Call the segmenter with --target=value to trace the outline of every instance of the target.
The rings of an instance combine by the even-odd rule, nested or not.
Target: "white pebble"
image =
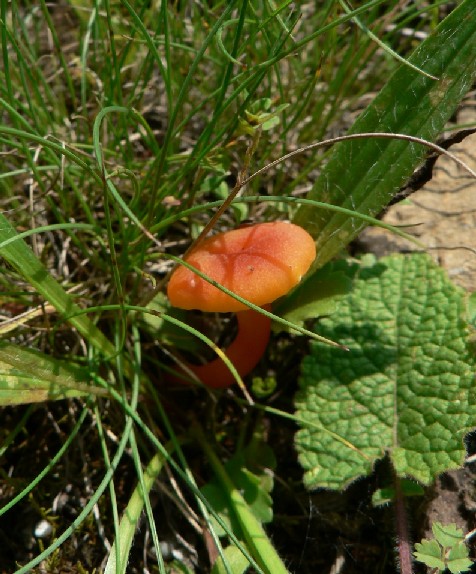
[[[43,519],[39,521],[35,527],[34,531],[34,535],[36,538],[43,539],[48,537],[52,534],[53,528],[51,524],[50,524],[47,520]]]

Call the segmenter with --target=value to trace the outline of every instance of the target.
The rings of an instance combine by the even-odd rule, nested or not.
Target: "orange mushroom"
[[[253,225],[218,234],[202,241],[186,258],[187,262],[215,281],[241,297],[263,308],[292,289],[308,270],[316,255],[314,240],[303,228],[287,222],[274,222]],[[195,309],[211,312],[237,312],[238,332],[236,338],[224,352],[242,377],[252,371],[264,353],[270,336],[271,323],[270,319],[233,298],[182,265],[173,273],[168,286],[168,295],[171,305],[185,309]],[[207,386],[214,388],[226,388],[236,380],[222,359],[218,358],[201,366],[186,364],[188,368]]]

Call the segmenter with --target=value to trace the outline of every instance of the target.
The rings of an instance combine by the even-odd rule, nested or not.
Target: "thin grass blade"
[[[76,305],[71,297],[47,270],[24,241],[20,238],[13,242],[9,240],[16,235],[16,231],[4,215],[0,213],[0,244],[9,241],[4,247],[0,247],[0,255],[40,294],[88,340],[90,344],[105,355],[110,356],[115,355],[115,348],[88,316],[81,314],[81,309]]]

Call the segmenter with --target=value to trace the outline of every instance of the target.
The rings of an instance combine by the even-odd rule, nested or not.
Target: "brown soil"
[[[403,229],[417,238],[448,273],[454,282],[471,292],[476,290],[476,179],[467,171],[448,156],[442,156],[436,162],[431,180],[422,188],[402,202],[390,208],[383,218],[384,222],[397,226],[403,226]],[[380,256],[400,251],[417,250],[417,246],[385,230],[376,227],[366,229],[359,238],[360,246]],[[448,150],[476,172],[476,134],[472,134]],[[460,113],[458,120],[460,124],[474,124],[476,120],[476,107],[467,107]]]

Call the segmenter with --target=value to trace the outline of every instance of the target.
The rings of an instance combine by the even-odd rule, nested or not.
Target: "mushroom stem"
[[[234,340],[224,352],[228,358],[233,364],[242,378],[251,372],[264,354],[270,337],[271,321],[268,317],[256,311],[248,309],[236,313],[238,325],[238,331]],[[236,382],[230,370],[221,358],[217,358],[206,364],[197,366],[186,363],[187,368],[206,386],[212,388],[227,388]]]
[[[211,312],[237,312],[238,333],[236,338],[224,352],[233,364],[240,375],[245,376],[255,367],[265,350],[270,334],[270,320],[258,312],[251,311],[242,300],[263,308],[290,291],[308,270],[317,255],[314,240],[303,228],[290,223],[279,221],[252,225],[217,234],[205,239],[185,257],[186,265],[178,267],[171,276],[167,289],[170,305],[185,309],[195,309]],[[233,384],[234,378],[222,359],[218,358],[208,364],[201,366],[184,365],[184,370],[194,373],[204,384],[213,388],[222,388]],[[238,296],[240,300],[217,288],[217,283]]]

